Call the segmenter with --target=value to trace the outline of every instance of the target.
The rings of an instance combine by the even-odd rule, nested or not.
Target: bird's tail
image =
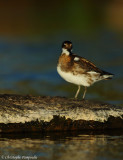
[[[108,72],[103,71],[102,76],[101,74],[101,78],[105,80],[112,79],[112,77],[115,75]]]

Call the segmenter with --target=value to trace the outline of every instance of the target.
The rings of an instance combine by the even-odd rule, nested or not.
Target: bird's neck
[[[62,48],[62,54],[70,55],[71,53],[71,49],[70,51],[64,48]]]

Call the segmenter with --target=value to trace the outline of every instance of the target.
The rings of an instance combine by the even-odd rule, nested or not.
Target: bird
[[[96,67],[97,66],[90,61],[83,57],[77,55],[73,53],[72,54],[73,45],[71,41],[64,41],[62,44],[62,52],[58,60],[57,69],[58,74],[65,80],[70,83],[74,84],[78,86],[78,88],[75,95],[75,98],[76,100],[80,91],[81,86],[84,86],[84,92],[82,98],[83,99],[84,99],[87,91],[87,87],[89,87],[95,83],[101,80],[105,80],[112,79],[112,77],[115,75],[108,72],[102,70]]]

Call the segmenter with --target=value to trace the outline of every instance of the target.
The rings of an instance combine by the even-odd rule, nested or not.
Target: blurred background
[[[2,94],[6,93],[39,95],[60,96],[74,97],[74,95],[77,89],[77,86],[66,82],[58,75],[56,69],[58,57],[61,53],[61,45],[64,40],[69,40],[73,42],[73,52],[88,59],[94,63],[100,68],[116,75],[112,80],[99,82],[88,88],[86,98],[91,99],[100,100],[112,103],[112,104],[123,105],[123,0],[105,0],[101,1],[97,0],[66,0],[59,1],[21,0],[12,0],[0,1],[0,93]],[[83,87],[79,98],[82,98]]]

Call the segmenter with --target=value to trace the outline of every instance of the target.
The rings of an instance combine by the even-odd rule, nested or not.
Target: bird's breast
[[[61,70],[67,72],[69,72],[71,69],[72,65],[72,61],[70,56],[63,54],[62,54],[59,59],[58,64],[59,67],[60,65]]]

